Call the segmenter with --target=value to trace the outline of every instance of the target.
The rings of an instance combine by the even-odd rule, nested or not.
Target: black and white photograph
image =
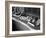
[[[37,34],[42,33],[43,33],[43,6],[41,5],[32,5],[28,4],[30,5],[26,4],[10,4],[9,11],[10,18],[9,23],[10,23],[9,28],[9,34],[28,34],[26,33],[30,34],[29,33],[33,34],[34,33],[39,33]]]
[[[13,6],[12,9],[12,31],[28,31],[31,30],[29,31],[34,30],[40,30],[40,8],[28,7],[17,7]]]

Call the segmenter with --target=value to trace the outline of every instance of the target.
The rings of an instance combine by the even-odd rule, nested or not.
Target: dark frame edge
[[[9,36],[8,37],[9,33],[9,27],[8,29],[9,23],[9,14],[8,5],[8,1],[5,1],[5,37],[8,38]]]

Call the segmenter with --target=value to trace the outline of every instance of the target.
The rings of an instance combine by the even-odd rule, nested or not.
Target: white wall
[[[0,0],[0,38],[5,38],[4,36],[5,36],[5,0]],[[43,35],[41,36],[41,35],[39,36],[16,37],[16,38],[46,38],[46,28],[45,28],[45,35]],[[46,3],[46,0],[16,0],[16,1],[26,1],[26,2],[43,2]],[[46,13],[45,13],[45,16],[46,16]],[[45,20],[46,23],[46,20]],[[46,4],[45,5],[46,6]],[[45,8],[46,9],[46,7]],[[45,19],[46,19],[46,18]],[[46,25],[46,24],[45,24]],[[46,26],[45,27],[46,27]]]
[[[0,38],[3,37],[4,37],[5,33],[5,11],[4,8],[5,10],[4,5],[5,7],[4,3],[5,5],[4,0],[0,0]]]

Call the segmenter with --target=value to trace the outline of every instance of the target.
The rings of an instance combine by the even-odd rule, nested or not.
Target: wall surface
[[[0,0],[0,38],[5,38],[5,0]],[[16,38],[46,38],[46,28],[45,28],[45,35],[40,35],[40,36],[26,36],[26,37],[16,37]],[[46,3],[46,0],[16,0],[16,1],[24,1],[24,2],[41,2],[41,3],[43,2],[43,3]],[[46,10],[46,4],[45,4],[45,10]],[[45,20],[45,25],[46,25],[46,20]],[[45,13],[45,16],[46,16],[46,13]],[[13,38],[12,36],[11,38]],[[46,17],[45,18],[46,19]],[[10,1],[11,1],[11,0]],[[13,1],[13,0],[12,0]],[[15,1],[15,0],[14,1]],[[46,12],[46,11],[45,12]],[[46,27],[46,26],[45,27]],[[15,38],[15,37],[14,38]]]

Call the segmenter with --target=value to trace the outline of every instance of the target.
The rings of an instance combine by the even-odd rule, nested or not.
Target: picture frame
[[[5,35],[6,37],[12,37],[13,36],[13,37],[18,37],[18,36],[35,36],[35,35],[44,35],[45,34],[45,4],[44,3],[35,3],[35,2],[20,2],[20,1],[7,1],[5,2]],[[22,18],[17,15],[14,15],[13,11],[15,7],[15,9],[18,9],[18,8],[21,9],[21,8],[24,9],[25,12],[24,13],[26,12],[26,16],[29,17],[30,15],[27,14],[30,14],[31,8],[33,10],[32,12],[32,14],[34,14],[33,11],[35,12],[36,16],[38,15],[38,18],[40,19],[40,23],[41,25],[38,27],[35,28],[35,26],[34,27],[31,26],[31,28],[30,28],[30,26],[26,26],[27,24],[25,24],[26,23],[21,20]],[[15,26],[13,27],[14,24],[13,20],[16,20],[13,18],[15,16],[16,19],[16,16],[19,17],[19,18],[17,18],[18,22],[16,24],[17,27],[15,28],[15,31],[14,28]],[[19,25],[18,23],[19,22],[20,23],[24,24],[25,26],[22,26],[22,27],[21,26],[18,28],[17,24]],[[38,11],[39,13],[36,12],[37,10],[40,10]],[[25,19],[24,21],[26,20],[25,18],[26,18],[26,17],[23,17]],[[23,11],[23,10],[19,10],[19,11]],[[30,11],[28,11],[30,9]],[[29,13],[27,13],[27,12],[29,12]],[[18,19],[20,19],[19,21]],[[33,28],[32,30],[31,28]],[[16,13],[16,10],[15,13]],[[27,23],[30,24],[30,23]],[[31,29],[31,32],[30,29]],[[39,14],[39,13],[41,13]],[[34,16],[32,15],[32,16]],[[20,30],[20,29],[22,29]],[[27,30],[27,29],[29,29]],[[34,29],[36,29],[34,30]],[[27,10],[26,10],[27,9]],[[34,9],[34,10],[33,9]],[[36,10],[35,9],[36,9]],[[26,11],[25,10],[26,10]],[[35,10],[35,11],[34,10]],[[40,12],[39,11],[40,11]],[[17,12],[18,13],[18,12]],[[21,19],[20,18],[21,18]],[[32,22],[31,22],[32,23]],[[34,23],[35,24],[35,23]],[[16,29],[17,29],[17,30]],[[19,30],[18,29],[19,29]],[[26,30],[26,31],[25,31]]]

